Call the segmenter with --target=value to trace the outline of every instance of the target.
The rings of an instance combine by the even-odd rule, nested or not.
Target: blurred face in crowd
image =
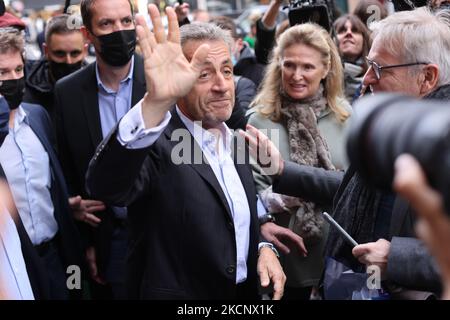
[[[0,55],[0,80],[12,80],[19,79],[24,77],[24,64],[22,58],[21,53],[17,51],[11,51],[11,50],[4,53]]]
[[[339,46],[339,51],[341,56],[346,60],[351,61],[355,61],[361,56],[363,48],[363,37],[362,33],[358,32],[354,26],[353,27],[351,23],[348,19],[343,26],[337,30],[336,29]]]
[[[398,92],[417,97],[424,96],[421,87],[421,82],[423,78],[423,73],[419,70],[423,69],[424,65],[417,65],[419,66],[400,67],[385,69],[382,70],[380,79],[378,79],[374,71],[373,67],[369,67],[364,77],[363,84],[366,86],[370,86],[373,93],[382,92]],[[405,61],[402,59],[389,53],[384,47],[384,45],[375,39],[367,58],[375,62],[380,66],[385,66],[403,64],[416,61]],[[420,68],[417,70],[410,70],[410,68]]]
[[[309,98],[315,95],[319,88],[321,80],[325,78],[328,73],[328,67],[326,67],[322,61],[321,55],[319,51],[303,44],[296,44],[285,48],[281,61],[282,85],[285,93],[294,99],[304,99]]]
[[[221,41],[208,42],[210,49],[206,63],[196,83],[188,95],[182,98],[178,101],[178,105],[184,114],[193,121],[202,121],[203,127],[207,129],[215,127],[219,124],[229,119],[234,105],[235,94],[234,90],[233,67],[229,48],[225,42]],[[195,51],[204,42],[194,41],[189,41],[183,46],[183,51],[188,60],[191,60]]]
[[[49,42],[44,44],[45,53],[47,60],[59,63],[74,64],[84,60],[87,54],[87,45],[84,40],[83,36],[81,32],[76,31],[74,32],[59,34],[55,33],[50,36]]]

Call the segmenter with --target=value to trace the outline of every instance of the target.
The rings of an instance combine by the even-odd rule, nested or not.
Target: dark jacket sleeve
[[[387,268],[387,276],[389,280],[397,284],[408,288],[433,292],[440,293],[442,289],[440,275],[435,259],[430,254],[424,243],[420,240],[415,238],[401,237],[393,237],[391,242]]]
[[[256,24],[256,30],[257,28],[256,34],[255,51],[255,55],[258,62],[262,64],[267,65],[269,60],[270,54],[275,44],[275,39],[276,27],[272,30],[267,29],[262,22],[260,18]]]
[[[235,103],[230,119],[226,121],[227,126],[235,130],[240,129],[244,130],[248,119],[246,115],[247,110],[250,103],[253,99],[256,93],[256,86],[253,81],[244,77],[240,77],[236,85],[236,98]]]
[[[151,147],[139,149],[128,149],[120,144],[121,143],[117,140],[118,124],[111,132],[100,144],[97,148],[96,152],[89,165],[86,177],[86,187],[87,191],[93,198],[103,201],[109,205],[122,206],[128,206],[150,187],[149,163],[145,163]]]
[[[273,191],[279,193],[291,196],[300,197],[306,200],[314,202],[319,204],[331,206],[333,202],[333,199],[343,179],[344,173],[339,171],[330,171],[320,168],[296,164],[292,162],[286,161],[284,167],[282,174],[275,179],[273,185]]]

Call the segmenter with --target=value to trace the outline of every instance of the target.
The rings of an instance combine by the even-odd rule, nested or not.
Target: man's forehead
[[[183,47],[183,51],[186,57],[190,62],[197,48],[203,44],[208,44],[210,48],[206,61],[210,63],[217,62],[221,63],[228,60],[231,60],[231,54],[228,45],[223,41],[219,40],[215,41],[211,41],[191,40],[186,43]]]
[[[0,69],[5,69],[9,68],[13,69],[24,64],[23,63],[22,57],[20,52],[15,52],[9,51],[9,52],[2,54],[0,54]]]
[[[400,58],[398,55],[394,55],[389,51],[387,50],[385,45],[381,41],[377,41],[375,40],[368,54],[368,58],[373,61],[381,65],[394,64],[396,64],[401,63]]]
[[[74,32],[64,33],[55,33],[50,36],[49,42],[50,43],[46,45],[57,46],[63,44],[70,44],[74,46],[83,46],[84,44],[84,38],[81,32],[75,31]]]
[[[94,19],[98,21],[108,19],[112,19],[123,18],[127,16],[131,16],[132,14],[130,5],[127,0],[122,0],[118,1],[118,0],[113,1],[110,0],[106,1],[94,1],[92,8],[92,15]]]

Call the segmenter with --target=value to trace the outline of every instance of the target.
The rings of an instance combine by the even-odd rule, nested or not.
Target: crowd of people
[[[276,24],[282,0],[272,0],[266,13],[253,21],[251,35],[242,34],[233,19],[197,11],[191,22],[188,2],[164,9],[168,27],[163,26],[160,8],[151,3],[148,8],[151,26],[143,15],[136,14],[131,0],[82,0],[79,8],[83,24],[74,29],[70,14],[59,13],[45,22],[41,57],[35,61],[25,54],[27,23],[9,11],[0,17],[0,244],[0,299],[36,300],[103,299],[224,299],[263,300],[355,299],[365,296],[395,299],[450,299],[450,253],[443,244],[450,240],[450,223],[444,209],[442,196],[428,185],[420,164],[408,154],[398,158],[392,192],[381,190],[366,182],[345,154],[346,135],[354,113],[353,103],[365,95],[392,92],[423,99],[450,100],[450,14],[447,1],[431,1],[427,7],[413,8],[394,3],[396,13],[377,0],[361,0],[353,13],[341,15],[330,5],[333,20],[328,30],[315,21],[292,25],[287,21]],[[322,218],[325,210],[359,243],[354,247]],[[380,287],[368,288],[366,282],[373,267],[379,269]],[[71,286],[68,280],[75,265],[81,277]],[[374,5],[380,7],[378,19],[365,15]],[[88,59],[89,47],[93,48],[94,59]]]

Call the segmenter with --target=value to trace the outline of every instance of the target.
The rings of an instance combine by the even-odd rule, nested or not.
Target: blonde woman
[[[249,124],[259,129],[264,130],[280,151],[283,158],[301,164],[323,168],[329,170],[346,168],[344,148],[344,133],[346,121],[350,115],[351,110],[347,101],[342,97],[343,71],[337,48],[327,32],[316,24],[308,23],[291,27],[281,35],[275,48],[259,93],[251,104]],[[308,254],[306,258],[296,250],[291,250],[289,254],[281,257],[284,270],[287,276],[285,299],[309,299],[312,287],[318,284],[324,265],[322,256],[327,234],[327,227],[323,220],[321,212],[326,209],[301,199],[279,195],[272,192],[270,178],[260,173],[259,168],[254,167],[254,175],[261,198],[267,209],[275,218],[275,223],[280,226],[289,228],[303,238]],[[274,222],[267,222],[261,226],[263,234],[269,238],[274,229]]]

